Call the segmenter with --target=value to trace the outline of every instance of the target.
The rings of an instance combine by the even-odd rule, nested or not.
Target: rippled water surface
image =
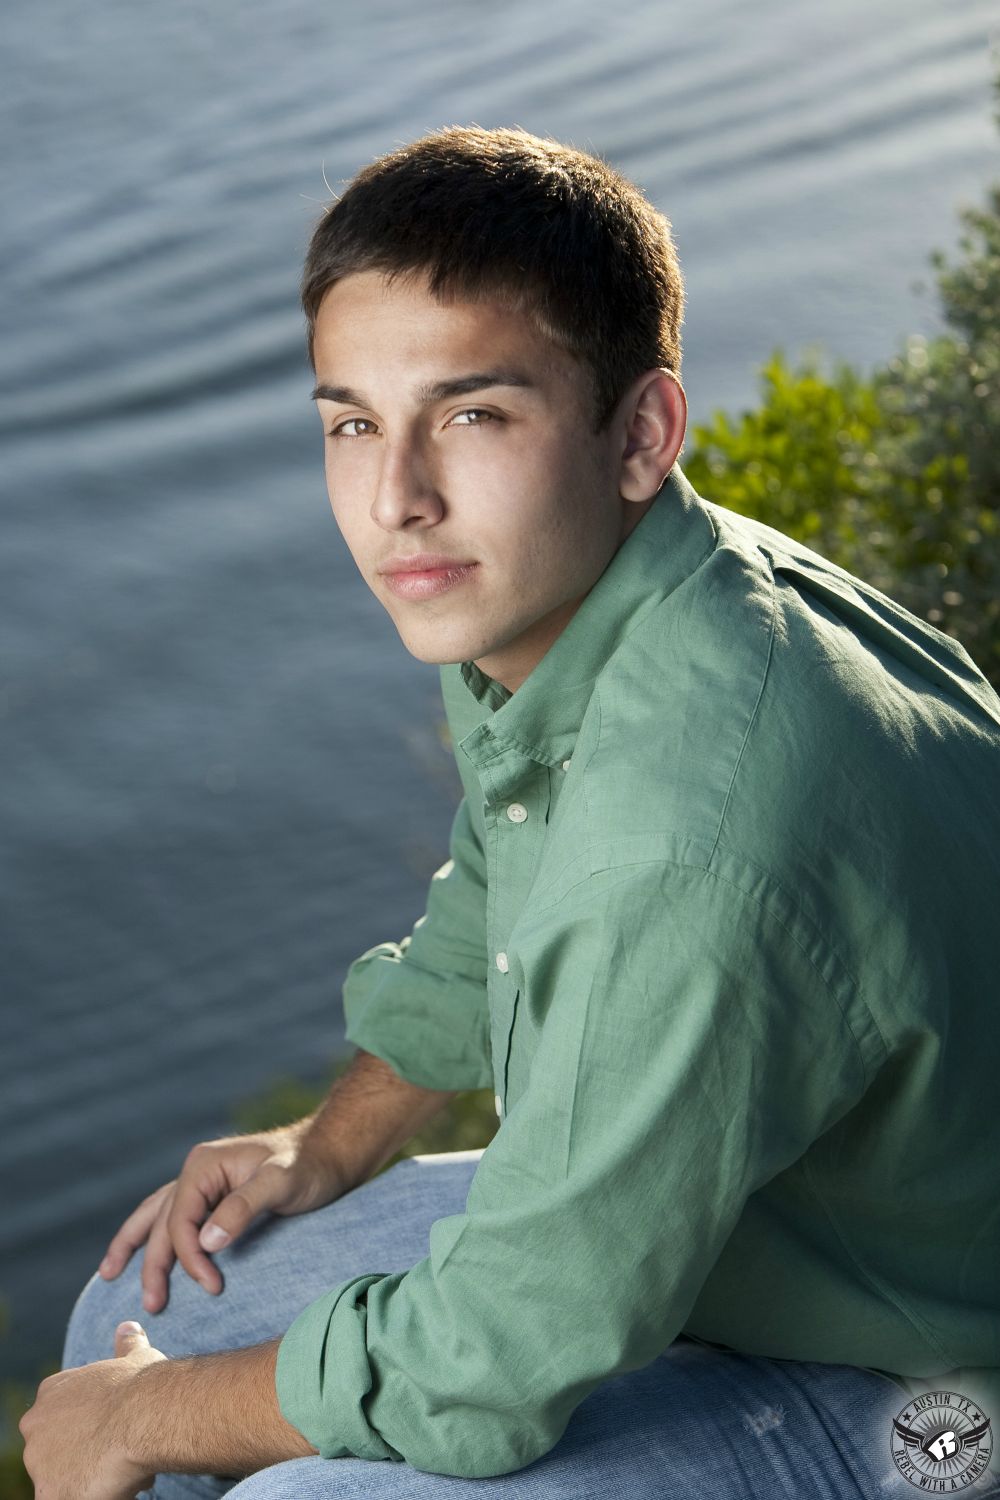
[[[175,1170],[193,1140],[229,1129],[232,1104],[284,1073],[318,1080],[343,1049],[340,986],[348,961],[375,942],[409,932],[445,847],[460,784],[442,739],[437,669],[412,659],[361,579],[328,511],[295,288],[306,240],[321,202],[372,156],[446,123],[515,124],[598,151],[638,181],[673,222],[688,286],[684,378],[693,421],[754,400],[755,368],[778,343],[795,355],[814,341],[869,368],[909,332],[937,329],[927,252],[956,245],[958,205],[980,201],[996,165],[989,46],[993,7],[978,0],[847,0],[836,7],[712,0],[704,5],[553,3],[321,6],[313,0],[78,4],[17,0],[6,10],[0,371],[3,506],[0,550],[3,875],[0,1290],[12,1312],[0,1364],[27,1375],[58,1349],[71,1302],[124,1213]]]

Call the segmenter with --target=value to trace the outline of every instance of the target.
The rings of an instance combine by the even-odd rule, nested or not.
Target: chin
[[[458,640],[442,639],[438,641],[433,640],[431,632],[409,635],[400,630],[400,638],[405,648],[412,657],[427,664],[438,665],[461,662],[472,658],[476,652],[475,642],[464,643]]]
[[[430,665],[440,665],[460,662],[469,658],[464,654],[444,654],[440,651],[429,648],[416,649],[408,644],[406,648],[413,658]]]

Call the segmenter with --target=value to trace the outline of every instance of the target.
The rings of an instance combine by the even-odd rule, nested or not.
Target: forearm
[[[346,1072],[335,1080],[322,1106],[303,1123],[302,1147],[335,1158],[350,1188],[368,1181],[394,1154],[453,1099],[458,1091],[441,1091],[420,1087],[401,1078],[387,1062],[372,1054],[359,1049]]]
[[[274,1372],[279,1339],[261,1345],[209,1355],[161,1361],[146,1367],[125,1389],[116,1417],[118,1442],[131,1459],[147,1473],[191,1473],[242,1477],[283,1460],[316,1455],[318,1451],[284,1419],[277,1401]]]

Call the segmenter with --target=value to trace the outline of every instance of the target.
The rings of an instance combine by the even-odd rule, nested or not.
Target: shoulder
[[[908,807],[957,763],[967,774],[936,793],[961,816],[995,784],[1000,746],[1000,701],[961,646],[859,579],[773,528],[703,501],[717,530],[717,545],[683,583],[645,616],[598,677],[583,780],[591,846],[603,843],[614,860],[626,858],[657,833],[705,864],[726,849],[793,887],[835,858],[856,861],[861,844],[883,844],[877,861],[909,861]]]

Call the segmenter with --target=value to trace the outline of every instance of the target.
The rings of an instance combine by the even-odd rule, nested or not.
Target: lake
[[[795,357],[813,343],[869,369],[910,333],[939,331],[928,252],[957,245],[959,205],[981,202],[997,166],[989,49],[996,9],[977,0],[673,5],[511,4],[491,9],[435,0],[419,8],[384,0],[353,10],[305,1],[159,5],[14,1],[5,24],[0,428],[4,439],[0,659],[3,861],[0,1293],[11,1311],[0,1373],[36,1376],[39,1359],[58,1355],[71,1303],[126,1212],[177,1169],[191,1143],[231,1130],[233,1105],[284,1074],[318,1082],[344,1053],[340,987],[348,962],[374,943],[410,932],[445,849],[460,782],[443,739],[437,668],[412,659],[358,572],[329,512],[296,288],[306,241],[322,205],[371,157],[446,124],[518,125],[600,153],[635,180],[672,221],[688,288],[683,377],[693,423],[754,403],[758,366],[778,344]]]

